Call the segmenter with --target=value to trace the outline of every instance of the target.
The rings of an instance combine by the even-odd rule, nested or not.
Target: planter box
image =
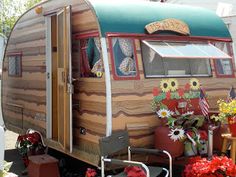
[[[29,158],[28,175],[30,177],[60,177],[58,165],[58,160],[55,158],[46,154],[41,155],[31,156]]]

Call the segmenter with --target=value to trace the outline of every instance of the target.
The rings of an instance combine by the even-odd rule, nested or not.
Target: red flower
[[[84,176],[89,177],[94,177],[98,174],[97,173],[94,169],[88,168],[87,167],[86,175]]]
[[[143,169],[139,167],[135,166],[128,166],[130,167],[126,167],[124,170],[124,171],[127,175],[127,177],[146,177],[146,175]]]
[[[202,140],[208,140],[208,136],[206,132],[207,131],[201,130],[199,130],[200,138]]]
[[[171,99],[171,92],[169,90],[166,94],[166,99],[169,100]]]
[[[157,96],[159,93],[159,91],[157,87],[154,87],[153,90],[153,96]]]
[[[211,161],[209,161],[205,158],[196,157],[190,159],[189,164],[186,165],[182,176],[185,177],[207,177],[211,176],[218,177],[223,177],[227,175],[227,176],[231,177],[235,177],[236,175],[236,165],[232,162],[233,161],[225,156],[223,157],[214,156]]]
[[[185,88],[186,91],[189,91],[190,89],[190,84],[188,83],[186,83]]]
[[[184,89],[180,88],[179,87],[178,92],[179,96],[182,97],[184,96]]]

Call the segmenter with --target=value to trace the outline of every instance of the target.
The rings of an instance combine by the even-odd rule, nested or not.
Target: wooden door
[[[58,141],[64,149],[72,151],[72,96],[73,88],[72,84],[71,71],[71,6],[65,8],[57,14],[57,60],[58,58],[57,67],[57,105],[58,127]]]

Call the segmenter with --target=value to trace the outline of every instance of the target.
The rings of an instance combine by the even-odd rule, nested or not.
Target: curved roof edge
[[[221,18],[219,17],[212,11],[201,8],[197,8],[189,6],[181,5],[176,5],[165,3],[152,2],[142,1],[123,1],[89,0],[94,9],[100,25],[101,33],[103,37],[108,33],[125,33],[146,34],[144,26],[152,22],[159,21],[170,18],[174,18],[182,21],[186,23],[190,30],[190,36],[203,37],[223,38],[227,38],[231,39],[231,36],[229,32],[227,27]]]

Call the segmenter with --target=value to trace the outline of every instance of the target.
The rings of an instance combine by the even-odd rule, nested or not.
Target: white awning
[[[177,42],[170,42],[152,41],[141,41],[145,44],[152,49],[163,58],[187,58],[192,59],[196,58],[207,59],[228,59],[232,57],[230,56],[219,49],[213,45],[209,43],[205,43]]]

